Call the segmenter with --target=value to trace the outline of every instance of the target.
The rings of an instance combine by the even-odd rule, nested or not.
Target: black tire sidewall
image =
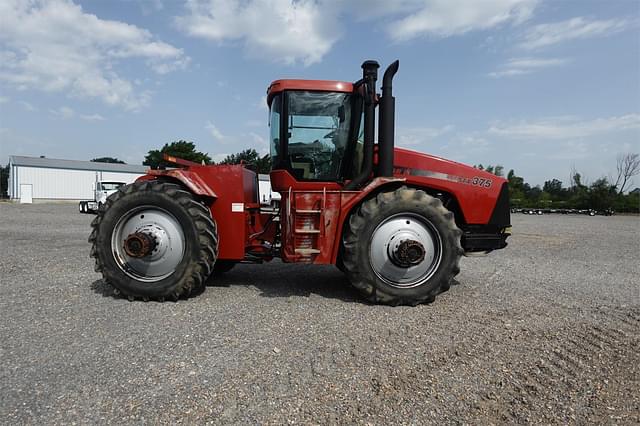
[[[400,200],[394,198],[393,202],[379,204],[374,214],[365,216],[365,225],[360,231],[361,239],[355,250],[358,268],[361,277],[353,277],[374,284],[376,289],[400,299],[420,300],[437,293],[441,285],[448,282],[454,274],[453,272],[459,258],[456,249],[459,243],[456,241],[457,237],[444,214],[433,205],[424,203],[417,200]],[[370,263],[370,247],[373,234],[378,226],[389,217],[403,213],[414,214],[420,216],[430,223],[435,230],[439,233],[441,241],[441,260],[437,270],[429,279],[414,287],[408,288],[401,288],[393,287],[377,276]]]
[[[104,263],[104,273],[108,280],[128,295],[140,297],[159,297],[170,296],[184,285],[184,281],[190,278],[195,263],[199,258],[200,252],[198,231],[194,222],[186,209],[173,198],[161,192],[146,190],[123,195],[120,199],[104,212],[96,242],[96,246],[100,257]],[[183,257],[173,273],[159,281],[149,282],[138,280],[125,273],[115,259],[113,254],[111,236],[118,221],[129,212],[143,206],[165,210],[175,217],[182,229],[185,242]]]

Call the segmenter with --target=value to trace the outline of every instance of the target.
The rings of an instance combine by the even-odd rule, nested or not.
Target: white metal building
[[[130,183],[145,173],[146,166],[57,159],[18,156],[9,156],[9,171],[8,194],[11,199],[27,202],[31,199],[35,202],[42,201],[73,201],[93,199],[93,190],[97,181],[106,181]]]

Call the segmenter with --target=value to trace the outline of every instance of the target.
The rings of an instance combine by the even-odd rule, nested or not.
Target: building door
[[[20,184],[20,203],[32,203],[33,185],[31,184]]]

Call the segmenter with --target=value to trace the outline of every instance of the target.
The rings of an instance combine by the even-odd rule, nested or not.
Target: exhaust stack
[[[362,184],[368,180],[373,170],[374,150],[375,116],[375,108],[376,84],[379,66],[378,62],[371,60],[367,60],[362,65],[363,73],[363,77],[360,81],[364,86],[365,91],[364,108],[363,163],[361,172],[356,176],[344,188],[348,190],[358,189]]]
[[[378,167],[376,175],[382,177],[393,177],[394,151],[395,119],[395,99],[392,92],[392,81],[399,68],[399,61],[397,60],[388,66],[384,74],[382,88],[382,95],[379,101],[378,156]]]

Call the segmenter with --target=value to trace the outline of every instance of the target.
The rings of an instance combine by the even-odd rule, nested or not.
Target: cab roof
[[[270,108],[273,97],[285,90],[298,90],[315,91],[334,92],[353,93],[353,83],[349,82],[322,80],[311,80],[289,79],[280,79],[272,82],[267,91],[267,103]]]

